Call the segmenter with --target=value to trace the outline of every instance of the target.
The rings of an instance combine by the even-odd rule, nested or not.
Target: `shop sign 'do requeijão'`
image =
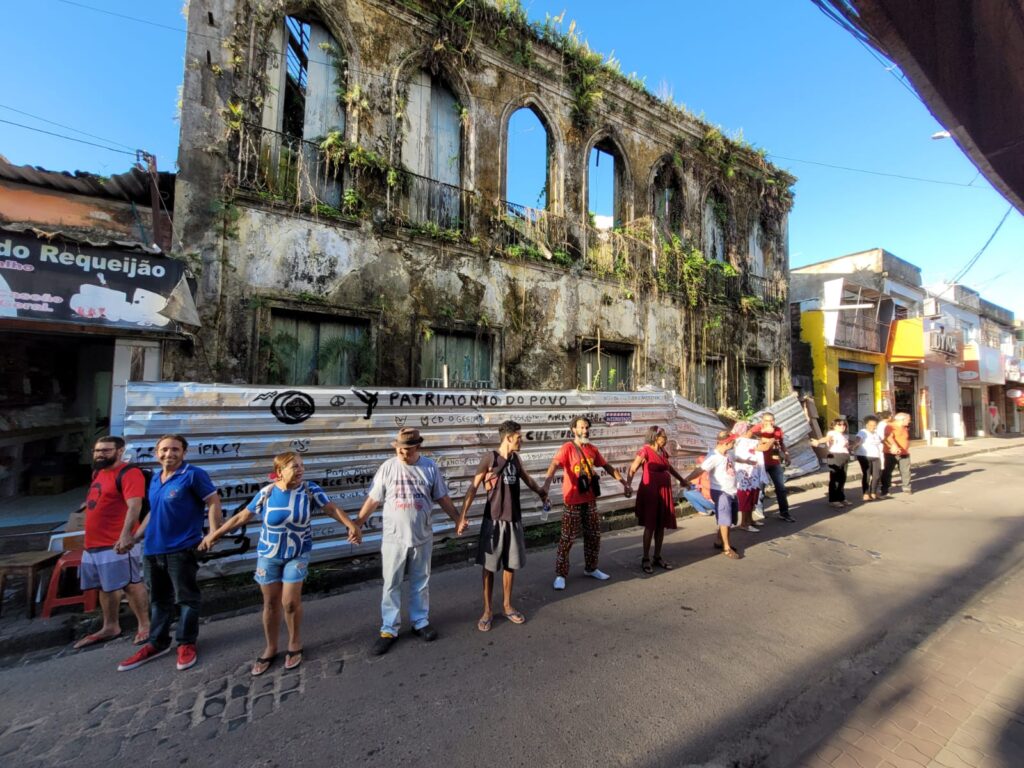
[[[184,265],[176,260],[153,254],[88,247],[57,241],[44,241],[25,236],[3,235],[0,239],[0,318],[11,318],[104,325],[115,327],[159,329],[170,324],[170,319],[161,313],[184,272]]]

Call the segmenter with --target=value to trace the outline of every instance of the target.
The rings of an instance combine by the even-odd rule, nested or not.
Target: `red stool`
[[[54,609],[58,607],[81,605],[86,612],[94,611],[97,606],[97,589],[91,589],[78,594],[67,596],[59,596],[59,588],[62,574],[68,569],[79,569],[82,559],[82,550],[66,551],[54,566],[46,596],[43,602],[42,618],[50,618]]]

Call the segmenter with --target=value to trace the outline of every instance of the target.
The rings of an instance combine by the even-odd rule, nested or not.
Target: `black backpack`
[[[145,519],[150,510],[149,497],[149,490],[153,474],[153,469],[132,463],[127,463],[118,473],[115,479],[116,489],[123,498],[122,479],[125,473],[131,469],[138,469],[142,474],[144,481],[144,492],[142,496],[139,522]]]

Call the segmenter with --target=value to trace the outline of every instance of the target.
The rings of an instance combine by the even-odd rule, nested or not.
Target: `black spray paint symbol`
[[[378,402],[378,393],[371,393],[365,390],[362,391],[354,390],[352,390],[361,401],[367,405],[367,410],[364,419],[371,419],[372,413]]]
[[[291,390],[278,394],[271,403],[270,409],[273,415],[281,422],[287,424],[298,424],[310,418],[315,412],[315,405],[312,397],[303,392]]]

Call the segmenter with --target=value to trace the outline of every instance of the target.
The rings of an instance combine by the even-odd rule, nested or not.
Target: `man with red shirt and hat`
[[[145,479],[141,470],[124,462],[125,440],[116,436],[104,436],[97,441],[93,450],[93,464],[94,474],[85,505],[84,550],[79,571],[81,590],[98,588],[103,623],[100,629],[80,639],[73,647],[79,648],[113,639],[121,635],[119,616],[121,592],[125,591],[138,628],[134,638],[136,646],[148,640],[150,626],[148,596],[143,580],[141,545],[135,543],[133,536],[138,526],[143,497],[146,493]]]

